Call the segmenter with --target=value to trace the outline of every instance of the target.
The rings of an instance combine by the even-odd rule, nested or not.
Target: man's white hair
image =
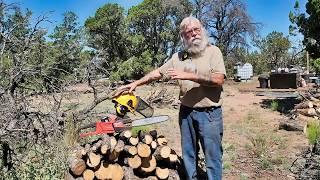
[[[209,40],[206,29],[202,26],[201,22],[196,18],[192,16],[191,16],[184,18],[180,24],[180,36],[185,50],[190,53],[193,54],[197,54],[203,51],[209,43]],[[201,42],[197,43],[189,42],[185,39],[183,34],[184,34],[187,27],[192,22],[194,22],[200,25],[201,31]]]

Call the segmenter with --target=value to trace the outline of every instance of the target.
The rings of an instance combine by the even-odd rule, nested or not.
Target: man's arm
[[[217,72],[213,73],[212,72],[210,77],[198,75],[197,74],[183,71],[174,69],[169,69],[167,72],[169,76],[171,76],[172,79],[189,80],[193,81],[205,86],[218,87],[223,85],[225,75],[222,73]]]
[[[193,81],[205,86],[209,86],[214,87],[222,86],[224,84],[224,80],[225,76],[223,73],[219,73],[218,72],[214,73],[211,73],[211,74],[210,78],[204,77],[206,76],[196,75],[197,76]]]
[[[161,73],[160,73],[159,69],[156,69],[152,71],[140,79],[136,81],[135,81],[137,85],[138,86],[150,83],[150,82],[161,79],[162,77]]]
[[[128,92],[132,92],[137,86],[139,86],[150,83],[150,82],[161,79],[162,76],[159,70],[160,69],[156,69],[152,71],[140,79],[129,84],[124,86],[119,87],[118,90],[119,91],[124,89],[128,89],[130,91]]]

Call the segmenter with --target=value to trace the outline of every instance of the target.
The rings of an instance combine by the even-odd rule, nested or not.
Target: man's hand
[[[115,97],[125,92],[130,93],[137,87],[137,83],[136,82],[132,82],[132,83],[122,86],[121,86],[118,88],[117,89],[114,95],[112,96]]]
[[[129,92],[127,93],[132,93],[132,91],[134,91],[137,86],[140,86],[161,78],[163,76],[160,73],[159,69],[155,69],[140,79],[131,83],[127,85],[122,86],[117,89],[116,92],[114,96],[117,96],[125,91]]]
[[[170,68],[170,69],[167,70],[167,72],[168,76],[169,76],[174,80],[190,80],[195,81],[197,79],[197,75],[193,73],[183,71],[175,69]]]

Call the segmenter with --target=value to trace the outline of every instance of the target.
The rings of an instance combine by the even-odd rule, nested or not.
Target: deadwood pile
[[[175,108],[177,109],[179,107],[180,103],[180,102],[175,96],[172,92],[168,92],[167,88],[157,88],[159,89],[155,89],[149,92],[147,96],[144,99],[151,105],[159,107],[163,106],[170,105]]]
[[[91,180],[95,179],[122,180],[122,179],[129,180],[145,179],[146,180],[160,179],[179,180],[180,178],[181,169],[180,158],[172,148],[168,146],[168,140],[162,135],[158,136],[155,130],[145,133],[139,132],[136,137],[132,136],[132,132],[128,130],[114,136],[105,135],[94,142],[80,146],[74,149],[68,161],[69,165],[69,170],[66,174],[65,179],[71,180],[78,179]]]
[[[301,103],[296,104],[291,114],[291,118],[280,122],[280,129],[284,129],[290,131],[299,131],[303,132],[307,135],[307,129],[311,122],[320,123],[320,92],[314,91],[309,90],[308,92],[300,93],[300,94],[303,99]],[[294,174],[296,179],[320,179],[320,140],[318,139],[315,144],[311,146],[306,150],[299,155],[297,159],[293,162],[289,170]]]
[[[300,103],[295,105],[294,109],[293,109],[290,117],[291,118],[280,121],[279,128],[279,129],[283,129],[289,131],[297,131],[306,132],[307,127],[309,122],[317,120],[320,122],[320,93],[313,93],[309,91],[304,93],[300,93],[300,94],[303,99]]]

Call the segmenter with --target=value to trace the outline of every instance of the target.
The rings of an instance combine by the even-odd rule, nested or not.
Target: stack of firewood
[[[311,94],[309,93],[305,93],[307,94],[299,94],[305,99],[300,103],[295,105],[293,112],[293,116],[292,116],[291,120],[287,120],[280,122],[279,128],[291,131],[305,131],[308,125],[308,122],[315,120],[319,120],[320,116],[320,99],[319,99],[315,97]]]
[[[174,150],[167,145],[168,141],[164,136],[158,136],[155,130],[145,133],[139,132],[136,137],[132,136],[132,132],[128,130],[114,136],[105,135],[100,139],[90,144],[87,144],[77,147],[73,152],[69,159],[69,171],[67,174],[66,179],[82,179],[86,180],[99,179],[106,179],[119,180],[126,179],[130,180],[135,179],[180,179],[178,173],[181,167],[180,162],[180,157],[176,154]]]

